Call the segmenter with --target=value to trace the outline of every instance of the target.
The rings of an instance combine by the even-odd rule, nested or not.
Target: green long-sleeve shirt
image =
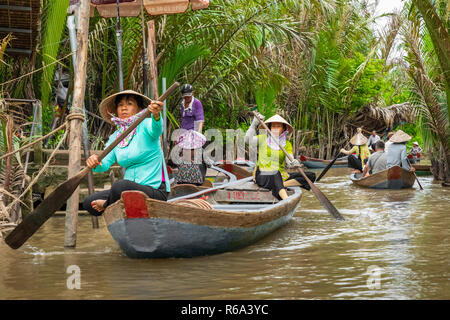
[[[162,117],[157,121],[152,117],[144,119],[137,127],[136,134],[127,146],[123,148],[117,146],[102,160],[102,164],[93,169],[94,172],[106,172],[116,161],[122,167],[126,168],[124,179],[132,181],[142,185],[146,185],[158,189],[162,183],[163,173],[166,181],[166,191],[170,193],[170,185],[164,157],[159,138],[162,133]],[[119,134],[116,130],[110,137],[106,146],[112,143]]]

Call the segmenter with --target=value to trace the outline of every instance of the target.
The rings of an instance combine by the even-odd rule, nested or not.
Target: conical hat
[[[399,130],[388,140],[394,143],[399,143],[408,142],[410,139],[411,141],[411,136],[410,136],[401,130]]]
[[[356,146],[365,145],[368,141],[368,140],[362,133],[362,129],[360,128],[357,129],[358,132],[351,138],[350,143],[353,145],[358,145]]]
[[[106,98],[101,102],[99,106],[99,110],[101,115],[105,121],[111,124],[114,124],[111,120],[111,115],[108,113],[115,114],[116,114],[116,111],[117,107],[115,104],[115,100],[116,96],[123,94],[130,94],[138,96],[140,96],[143,100],[144,105],[147,105],[151,103],[151,99],[150,99],[144,95],[139,93],[132,90],[126,90],[111,95]]]
[[[287,128],[289,132],[289,133],[293,132],[293,128],[284,118],[279,115],[275,115],[265,121],[265,124],[268,125],[269,123],[273,123],[276,122],[286,124]],[[262,128],[261,124],[260,126],[260,130]]]

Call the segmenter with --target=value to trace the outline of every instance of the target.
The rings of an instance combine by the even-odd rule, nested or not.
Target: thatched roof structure
[[[6,50],[8,55],[31,55],[35,49],[38,32],[40,15],[40,0],[0,0],[0,40],[11,33],[13,38]]]
[[[375,129],[379,133],[393,130],[397,125],[414,122],[417,114],[417,109],[409,103],[405,103],[392,105],[388,107],[384,107],[369,105],[360,110],[355,117],[353,121],[351,121],[351,125],[355,127],[361,127],[366,132],[370,132]]]

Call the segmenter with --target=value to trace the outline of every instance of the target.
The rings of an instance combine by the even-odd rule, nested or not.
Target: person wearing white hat
[[[387,152],[387,168],[390,168],[394,166],[399,166],[406,170],[415,171],[415,169],[410,166],[407,156],[406,144],[411,138],[410,136],[401,130],[399,130],[388,140],[392,142]]]
[[[107,146],[113,142],[119,135],[127,130],[133,122],[139,118],[147,107],[151,112],[151,117],[145,119],[100,162],[96,154],[91,156],[86,160],[87,166],[95,172],[106,172],[115,161],[122,167],[126,168],[124,179],[114,182],[109,190],[101,191],[87,197],[83,203],[83,208],[93,215],[101,215],[105,208],[120,199],[122,192],[128,190],[138,190],[144,192],[151,198],[166,201],[170,188],[168,181],[168,175],[163,153],[160,142],[160,136],[163,130],[161,112],[163,103],[159,101],[153,101],[143,95],[131,90],[127,90],[112,95],[104,99],[99,106],[100,112],[105,121],[116,126],[116,131],[110,136]]]
[[[421,159],[421,155],[422,149],[419,145],[419,144],[417,141],[413,143],[413,146],[409,153],[408,158],[412,164],[416,163],[420,163]]]
[[[367,145],[368,140],[362,133],[362,128],[358,128],[356,134],[350,139],[350,143],[354,146],[348,151],[343,148],[340,151],[340,152],[348,155],[348,167],[354,169],[353,172],[356,173],[361,173],[370,155],[370,152]]]
[[[283,118],[276,114],[265,122],[275,139],[266,133],[256,135],[256,129],[259,123],[258,119],[255,117],[246,133],[245,138],[246,143],[258,144],[258,160],[253,172],[254,181],[259,186],[271,190],[274,197],[280,200],[288,198],[286,187],[299,186],[307,190],[311,190],[308,184],[301,174],[297,172],[291,173],[286,172],[285,165],[289,167],[296,167],[300,166],[299,160],[295,159],[291,162],[278,145],[279,143],[287,152],[292,155],[292,145],[287,139],[287,134],[293,131],[293,127]],[[304,172],[313,183],[316,178],[315,174],[311,172]],[[264,116],[257,112],[257,117],[264,121]]]

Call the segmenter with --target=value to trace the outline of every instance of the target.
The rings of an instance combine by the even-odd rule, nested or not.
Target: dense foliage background
[[[159,78],[165,77],[169,85],[174,81],[193,84],[197,98],[203,102],[206,117],[205,128],[247,128],[250,122],[249,109],[255,105],[267,117],[280,112],[299,132],[296,139],[298,145],[305,145],[310,156],[330,158],[343,146],[348,146],[349,137],[354,133],[356,120],[369,109],[381,115],[374,123],[383,136],[390,130],[402,128],[423,144],[431,158],[440,163],[447,177],[450,160],[449,117],[450,76],[449,3],[445,0],[408,0],[400,12],[389,14],[391,21],[380,33],[376,27],[380,17],[375,16],[375,1],[359,0],[213,0],[208,9],[173,15],[152,17],[146,14],[135,18],[122,18],[124,83],[126,88],[144,92],[142,53],[143,23],[155,19]],[[68,0],[55,1],[43,0],[41,32],[37,51],[32,58],[21,59],[3,54],[9,40],[5,37],[0,45],[0,94],[5,97],[41,99],[44,110],[44,133],[50,131],[58,111],[55,96],[55,72],[67,73],[74,79],[68,32],[66,25]],[[118,90],[116,31],[116,18],[105,19],[97,15],[90,20],[86,106],[90,113],[88,127],[93,148],[101,148],[112,128],[93,115],[98,115],[98,105],[102,99]],[[169,132],[177,128],[179,121],[178,107],[180,96],[169,98]],[[398,113],[413,115],[414,122],[398,121]],[[33,71],[31,75],[12,82],[6,82]],[[51,147],[57,139],[50,139],[46,144]],[[367,130],[373,124],[365,123]],[[388,108],[399,105],[403,108]]]

